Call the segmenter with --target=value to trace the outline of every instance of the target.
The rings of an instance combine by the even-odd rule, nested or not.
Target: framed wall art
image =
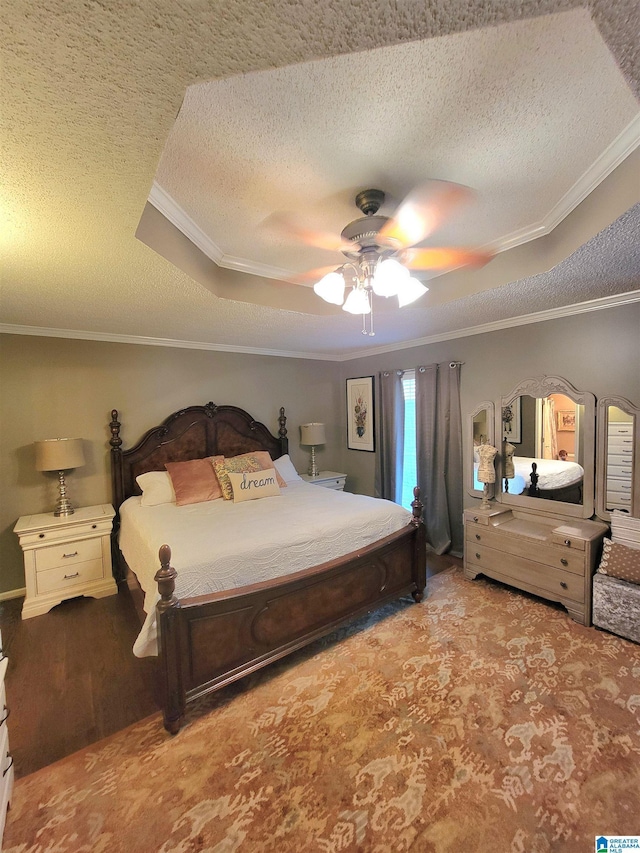
[[[374,421],[374,376],[368,376],[357,378],[347,379],[346,383],[347,403],[347,449],[374,452],[375,448]]]
[[[518,444],[522,442],[521,431],[521,397],[517,397],[507,406],[503,407],[502,412],[502,424],[503,438],[514,444]]]

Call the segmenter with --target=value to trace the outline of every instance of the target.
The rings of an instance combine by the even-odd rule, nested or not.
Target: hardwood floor
[[[10,710],[9,731],[16,778],[24,776],[154,713],[158,708],[154,658],[137,659],[131,652],[140,624],[128,586],[122,584],[117,595],[102,599],[78,598],[63,602],[46,614],[23,621],[21,615],[22,598],[0,603],[0,624],[4,652],[9,658],[6,687]],[[427,577],[463,561],[447,555],[440,557],[429,553],[427,561]]]

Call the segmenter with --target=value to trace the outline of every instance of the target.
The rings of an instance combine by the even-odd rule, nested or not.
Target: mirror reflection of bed
[[[512,454],[513,468],[501,481],[502,492],[514,495],[519,495],[582,505],[584,473],[582,454],[583,442],[584,407],[576,403],[564,393],[553,393],[543,398],[536,398],[525,395],[516,398],[510,407],[508,423],[503,420],[503,459]]]

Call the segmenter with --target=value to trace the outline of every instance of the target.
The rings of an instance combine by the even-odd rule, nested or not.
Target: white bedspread
[[[139,497],[128,498],[120,508],[121,525],[119,544],[125,559],[144,590],[147,618],[134,647],[134,653],[140,657],[157,653],[155,606],[158,596],[154,575],[159,568],[158,549],[165,543],[171,547],[173,567],[177,570],[176,595],[182,598],[218,592],[274,578],[308,568],[359,549],[406,526],[412,517],[407,510],[391,502],[333,490],[302,482],[292,482],[277,496],[235,504],[231,501],[217,500],[183,506],[164,504],[153,507],[141,507]]]

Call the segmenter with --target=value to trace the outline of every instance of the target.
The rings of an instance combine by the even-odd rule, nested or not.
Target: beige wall
[[[88,457],[87,465],[68,476],[69,494],[78,506],[110,501],[108,446],[110,409],[119,408],[124,444],[129,447],[146,430],[182,406],[209,402],[242,406],[276,432],[279,406],[287,408],[291,456],[300,471],[308,465],[308,450],[299,446],[299,424],[313,419],[327,423],[327,445],[319,450],[319,467],[348,473],[348,490],[373,495],[375,454],[346,450],[345,380],[391,368],[410,368],[422,363],[461,361],[461,404],[463,416],[480,402],[508,392],[525,377],[557,374],[598,397],[617,393],[640,405],[640,303],[631,305],[413,348],[340,363],[157,347],[7,335],[0,335],[2,390],[0,406],[2,500],[0,508],[0,593],[24,586],[21,553],[12,528],[20,515],[51,510],[55,500],[55,477],[34,471],[33,440],[55,436],[83,437]]]
[[[182,406],[211,402],[241,406],[277,433],[279,406],[286,406],[291,456],[299,470],[307,470],[309,452],[299,445],[299,423],[318,420],[327,423],[327,446],[318,449],[318,462],[323,469],[338,469],[340,461],[340,385],[336,380],[337,365],[330,362],[39,337],[0,335],[0,357],[2,385],[0,408],[0,474],[2,485],[0,512],[0,593],[24,587],[22,557],[13,528],[18,516],[53,510],[57,481],[55,475],[35,472],[32,441],[50,437],[83,437],[88,464],[68,475],[67,482],[70,499],[78,506],[111,501],[109,465],[108,424],[112,407],[119,409],[124,446],[130,446],[148,429]]]
[[[546,375],[559,375],[567,379],[578,389],[594,393],[596,398],[608,395],[620,395],[640,406],[640,302],[629,305],[457,339],[341,363],[342,382],[348,378],[374,374],[385,369],[405,369],[436,362],[461,361],[461,408],[465,427],[467,415],[479,403],[508,393],[524,378]],[[350,489],[373,495],[374,481],[374,454],[347,450],[343,442],[342,469],[349,474]],[[346,418],[346,406],[343,395],[343,417]],[[468,497],[467,506],[474,500]]]

